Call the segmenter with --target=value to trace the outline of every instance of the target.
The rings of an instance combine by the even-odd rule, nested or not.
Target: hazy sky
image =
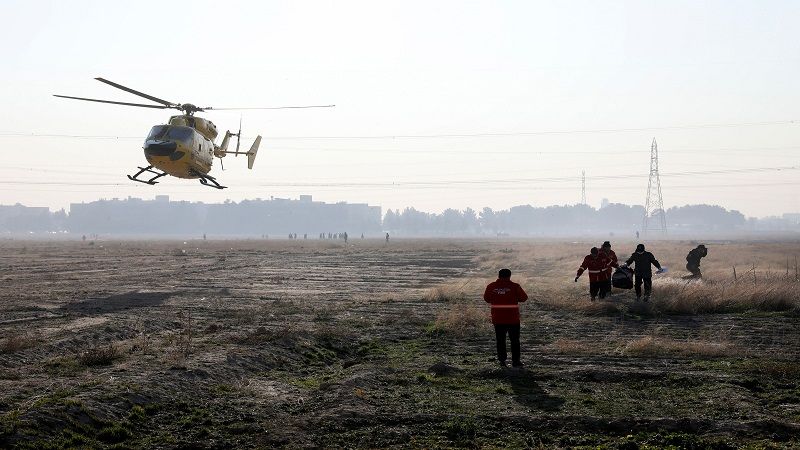
[[[0,204],[65,207],[70,203],[105,198],[167,194],[176,199],[211,202],[312,194],[317,200],[363,202],[394,209],[412,206],[428,211],[465,207],[570,204],[580,201],[581,170],[586,170],[587,201],[597,207],[602,199],[633,204],[644,204],[652,138],[658,139],[664,204],[711,203],[758,216],[800,211],[797,190],[800,184],[800,1],[539,1],[370,1],[136,2],[3,0],[0,4],[4,25],[0,30],[0,142],[5,153],[0,171]],[[52,98],[53,93],[134,102],[147,101],[93,80],[97,75],[171,101],[221,107],[337,104],[335,109],[243,112],[245,147],[257,133],[264,137],[253,172],[246,169],[246,159],[226,157],[224,173],[216,162],[212,174],[230,188],[220,192],[202,186],[195,180],[168,179],[156,186],[139,185],[124,177],[146,163],[141,147],[150,126],[166,122],[171,112]],[[222,129],[238,127],[239,112],[206,113]],[[117,138],[35,137],[28,134],[110,136]]]

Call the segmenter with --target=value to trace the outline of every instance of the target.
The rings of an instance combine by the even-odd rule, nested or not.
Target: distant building
[[[603,198],[601,202],[601,204],[600,208],[602,209],[608,207],[610,203],[608,199],[607,198]]]
[[[55,229],[49,208],[45,207],[28,207],[18,203],[14,205],[0,205],[0,230],[15,232],[44,231],[49,231]]]
[[[800,225],[800,213],[786,213],[782,215],[782,218],[788,222],[793,225]]]
[[[200,202],[170,201],[167,195],[158,195],[153,201],[135,198],[107,200],[71,204],[67,230],[76,233],[170,235],[201,235],[205,233],[222,236],[277,234],[297,233],[301,234],[349,231],[353,233],[381,231],[381,208],[364,204],[314,202],[311,195],[303,195],[297,200],[270,197],[270,200],[244,200],[238,203],[228,200],[218,204],[208,204]]]

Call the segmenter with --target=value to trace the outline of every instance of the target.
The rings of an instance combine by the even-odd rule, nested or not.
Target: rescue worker
[[[496,338],[497,356],[501,366],[507,367],[506,334],[508,334],[511,342],[512,366],[520,368],[524,366],[520,358],[520,316],[518,304],[527,300],[528,296],[520,285],[511,281],[511,271],[507,269],[501,269],[498,274],[498,279],[487,286],[484,295],[484,300],[491,305],[491,319],[495,329]]]
[[[606,279],[608,275],[607,270],[611,261],[606,256],[602,255],[597,247],[592,247],[589,255],[586,256],[577,271],[575,282],[577,282],[582,273],[588,270],[591,301],[595,301],[598,296],[602,299],[606,296]]]
[[[707,250],[705,246],[701,244],[694,249],[689,252],[686,257],[687,263],[686,268],[693,275],[689,278],[703,278],[700,270],[700,262],[703,257],[707,256]]]
[[[623,266],[628,267],[631,263],[635,263],[634,271],[634,275],[636,298],[637,301],[641,299],[642,293],[642,284],[644,284],[644,301],[647,302],[650,297],[652,289],[652,272],[651,265],[655,266],[660,273],[662,270],[661,265],[655,258],[653,254],[645,250],[644,244],[638,244],[635,251],[627,260]]]
[[[612,276],[613,268],[618,266],[618,259],[616,254],[611,248],[610,241],[605,241],[602,245],[600,249],[600,254],[606,257],[610,261],[607,270],[607,277],[605,289],[605,294],[609,296],[611,295],[612,285]]]

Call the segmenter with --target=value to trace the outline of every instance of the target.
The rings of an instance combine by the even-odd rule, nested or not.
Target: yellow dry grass
[[[479,334],[485,334],[489,328],[490,320],[488,308],[481,305],[474,305],[462,303],[456,303],[448,306],[446,310],[438,314],[431,331],[442,332],[458,336],[463,336]]]
[[[646,336],[629,342],[622,349],[623,354],[630,355],[651,357],[674,356],[694,357],[709,358],[727,356],[734,354],[741,355],[741,351],[724,342],[700,341],[683,341],[660,337],[650,336]]]
[[[754,311],[800,311],[800,283],[796,278],[795,255],[800,253],[800,242],[779,243],[752,242],[707,244],[710,253],[702,262],[704,281],[685,281],[685,255],[698,243],[685,241],[655,241],[645,245],[669,271],[666,275],[654,276],[653,300],[647,307],[640,305],[634,309],[642,313],[683,314],[697,314]],[[499,268],[511,268],[513,280],[519,282],[532,298],[549,309],[577,311],[589,315],[609,315],[621,312],[624,307],[631,305],[629,292],[616,290],[617,300],[589,302],[586,275],[574,284],[575,271],[591,246],[597,246],[601,242],[563,242],[509,241],[486,249],[476,260],[479,271],[486,279],[457,280],[451,284],[465,283],[470,289],[463,289],[458,294],[463,301],[465,297],[478,301],[482,290],[475,286],[492,280]],[[634,249],[636,242],[613,242],[619,261],[624,262]],[[454,297],[445,290],[441,297]]]
[[[699,282],[688,282],[677,279],[669,279],[660,281],[654,288],[656,294],[652,306],[658,311],[669,314],[697,314],[754,311],[800,311],[800,283],[792,280],[775,279],[757,284],[750,282],[740,282],[734,283],[730,280],[715,283]]]

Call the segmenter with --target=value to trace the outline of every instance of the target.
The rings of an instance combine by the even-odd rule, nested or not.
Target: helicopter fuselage
[[[179,178],[196,179],[208,174],[211,169],[216,148],[214,141],[217,135],[216,128],[212,122],[201,118],[187,115],[171,117],[168,125],[157,125],[152,128],[143,146],[145,157],[150,165],[168,174]]]

